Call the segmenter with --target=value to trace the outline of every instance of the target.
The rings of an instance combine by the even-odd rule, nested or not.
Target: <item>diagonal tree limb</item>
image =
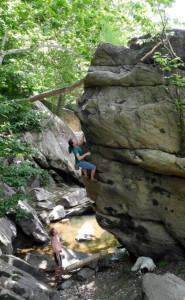
[[[42,45],[38,45],[34,47],[30,47],[17,49],[14,49],[3,51],[3,54],[4,56],[9,54],[18,53],[29,51],[30,51],[41,48],[55,48],[60,49],[64,51],[68,52],[72,54],[80,56],[79,55],[79,54],[61,45],[55,44],[40,44]]]
[[[30,47],[17,49],[12,49],[4,51],[1,50],[0,59],[0,64],[2,64],[3,58],[7,55],[16,53],[20,53],[30,51],[32,51],[36,49],[43,48],[54,48],[61,49],[63,51],[68,52],[79,57],[84,58],[84,56],[80,55],[79,54],[79,53],[74,52],[71,50],[61,45],[55,44],[40,44],[42,45],[38,45],[34,47]]]
[[[156,50],[156,48],[158,48],[162,43],[162,41],[159,42],[153,47],[151,51],[150,51],[142,58],[141,59],[142,62]]]
[[[53,90],[46,92],[43,93],[29,98],[30,102],[33,102],[39,100],[43,100],[43,99],[58,95],[66,94],[78,89],[82,87],[83,87],[84,83],[84,79],[82,79],[78,81],[73,84],[66,87],[64,87],[59,89]]]

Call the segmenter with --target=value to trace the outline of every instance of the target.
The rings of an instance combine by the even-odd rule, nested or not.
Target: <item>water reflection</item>
[[[111,248],[119,244],[117,240],[115,239],[113,235],[102,229],[97,223],[94,215],[86,215],[84,216],[74,217],[70,218],[68,222],[63,224],[59,222],[55,223],[51,223],[48,229],[48,232],[52,227],[57,229],[59,237],[62,237],[62,242],[66,247],[71,249],[82,252],[91,253],[99,252],[101,250]],[[22,256],[27,253],[32,251],[36,251],[43,254],[47,254],[52,256],[52,252],[50,242],[49,244],[42,246],[19,250],[19,254],[22,254]],[[75,239],[81,231],[88,233],[92,236],[92,240],[90,241],[77,242]]]

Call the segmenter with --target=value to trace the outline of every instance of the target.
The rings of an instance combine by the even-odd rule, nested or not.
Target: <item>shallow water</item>
[[[107,249],[114,247],[120,243],[115,239],[113,235],[106,231],[101,228],[96,221],[95,215],[91,214],[92,215],[87,215],[75,217],[70,218],[68,222],[63,224],[59,222],[55,223],[51,223],[48,229],[48,231],[53,227],[57,229],[58,233],[58,236],[62,238],[62,242],[66,247],[76,251],[91,253],[99,252],[100,250]],[[18,255],[24,257],[25,254],[34,251],[52,256],[52,252],[50,244],[35,246],[31,248],[27,249],[22,249],[18,251]],[[84,233],[88,233],[92,234],[92,240],[90,241],[77,242],[75,239],[81,229]]]

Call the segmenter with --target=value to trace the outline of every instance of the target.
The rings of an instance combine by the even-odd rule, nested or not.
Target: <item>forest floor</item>
[[[125,300],[141,300],[142,280],[143,274],[139,274],[131,271],[132,263],[129,256],[125,255],[122,259],[118,261],[112,261],[107,259],[101,271],[91,278],[87,280],[82,282],[76,281],[74,285],[69,288],[64,290],[60,290],[62,300]],[[185,261],[175,262],[166,262],[162,261],[157,263],[156,264],[156,268],[153,273],[158,275],[162,275],[168,273],[174,274],[184,280],[185,280]]]

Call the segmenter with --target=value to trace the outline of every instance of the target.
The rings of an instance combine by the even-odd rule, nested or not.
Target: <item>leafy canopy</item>
[[[3,67],[0,73],[0,92],[8,96],[14,95],[27,97],[35,93],[40,93],[44,91],[61,87],[71,84],[85,75],[90,60],[100,40],[125,45],[127,41],[137,35],[141,35],[149,32],[153,33],[160,29],[160,24],[159,20],[154,18],[156,14],[163,14],[166,7],[172,4],[175,0],[90,0],[24,0],[2,0],[0,4],[0,9],[1,15],[0,24],[1,50],[5,53],[1,55]],[[31,51],[22,51],[30,48],[35,50]],[[12,51],[17,49],[17,52]]]

